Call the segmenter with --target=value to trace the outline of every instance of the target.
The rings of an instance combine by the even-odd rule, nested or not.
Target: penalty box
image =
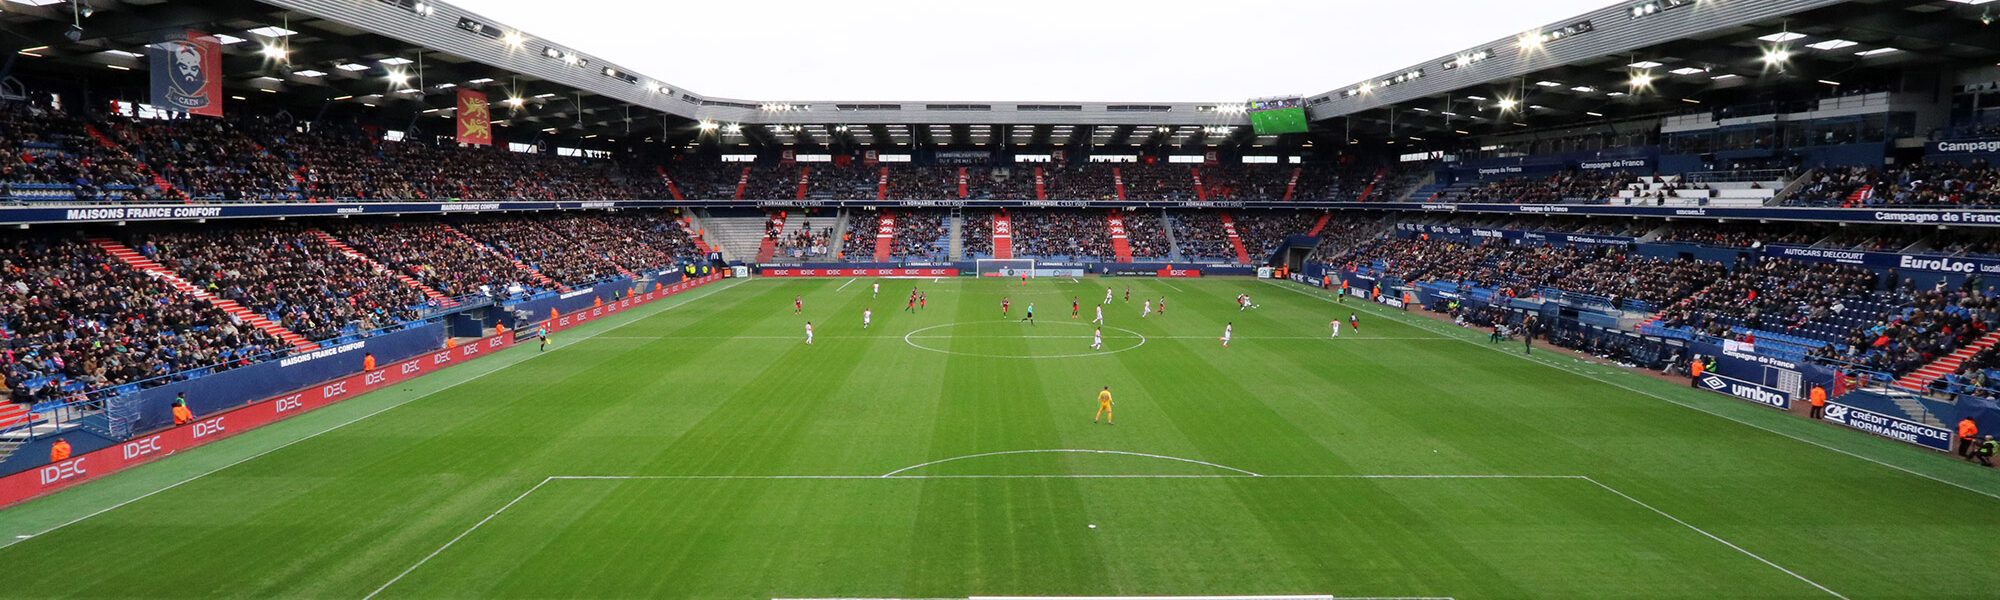
[[[589,476],[547,478],[406,568],[367,597],[626,597],[843,598],[1234,594],[1324,594],[1337,597],[1598,597],[1642,590],[1653,595],[1726,598],[1845,597],[1774,562],[1586,476],[1308,476],[1210,475]]]

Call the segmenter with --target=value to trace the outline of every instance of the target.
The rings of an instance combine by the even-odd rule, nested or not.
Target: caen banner
[[[169,32],[160,42],[151,46],[149,50],[151,69],[152,105],[164,109],[216,117],[222,116],[219,40],[208,34],[191,30]]]
[[[459,89],[457,93],[457,109],[456,113],[457,141],[465,144],[492,145],[491,121],[488,100],[483,92],[464,89]]]

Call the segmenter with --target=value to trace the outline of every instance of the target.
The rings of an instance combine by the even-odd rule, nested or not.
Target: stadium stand
[[[948,258],[949,242],[949,229],[945,224],[943,211],[935,210],[896,210],[896,228],[892,239],[891,256],[900,259],[941,260]],[[875,230],[871,228],[866,230],[871,233]]]
[[[13,235],[0,249],[0,325],[4,326],[7,392],[14,402],[40,402],[122,386],[166,383],[160,378],[198,368],[225,369],[260,359],[286,346],[255,328],[240,325],[211,305],[137,272],[75,235]]]
[[[1168,212],[1167,219],[1172,227],[1174,244],[1179,250],[1180,260],[1193,261],[1234,261],[1236,254],[1227,237],[1219,214],[1211,211],[1191,211],[1177,210]]]
[[[1014,233],[1013,246],[1017,257],[1057,260],[1105,260],[1112,256],[1109,231],[1104,213],[1096,210],[1050,209],[1030,209],[1011,212]]]

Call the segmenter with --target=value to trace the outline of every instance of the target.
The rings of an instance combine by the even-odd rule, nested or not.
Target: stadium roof
[[[366,104],[413,115],[451,116],[451,88],[481,88],[496,98],[496,126],[542,129],[556,135],[653,136],[685,140],[701,134],[697,121],[734,124],[723,137],[757,145],[916,144],[1293,145],[1312,141],[1465,135],[1678,112],[1703,106],[1894,85],[1928,77],[1939,87],[1952,70],[2000,61],[2000,31],[1991,26],[1991,7],[1978,0],[1632,0],[1569,19],[1308,97],[1317,132],[1283,138],[1251,135],[1240,106],[1223,103],[1069,103],[750,100],[708,97],[551,41],[518,37],[518,30],[445,3],[410,0],[92,0],[87,19],[59,0],[8,0],[0,25],[14,33],[24,54],[62,65],[128,70],[132,81],[144,80],[144,48],[160,32],[185,27],[229,36],[223,69],[231,95],[267,92],[302,103]],[[83,24],[74,43],[50,22]]]

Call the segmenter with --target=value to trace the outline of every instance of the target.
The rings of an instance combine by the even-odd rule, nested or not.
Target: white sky
[[[1184,0],[704,0],[450,0],[540,40],[588,54],[703,95],[764,101],[884,100],[907,101],[1232,101],[1256,97],[1319,93],[1392,72],[1612,4],[1607,0],[1269,0],[1188,2]]]

